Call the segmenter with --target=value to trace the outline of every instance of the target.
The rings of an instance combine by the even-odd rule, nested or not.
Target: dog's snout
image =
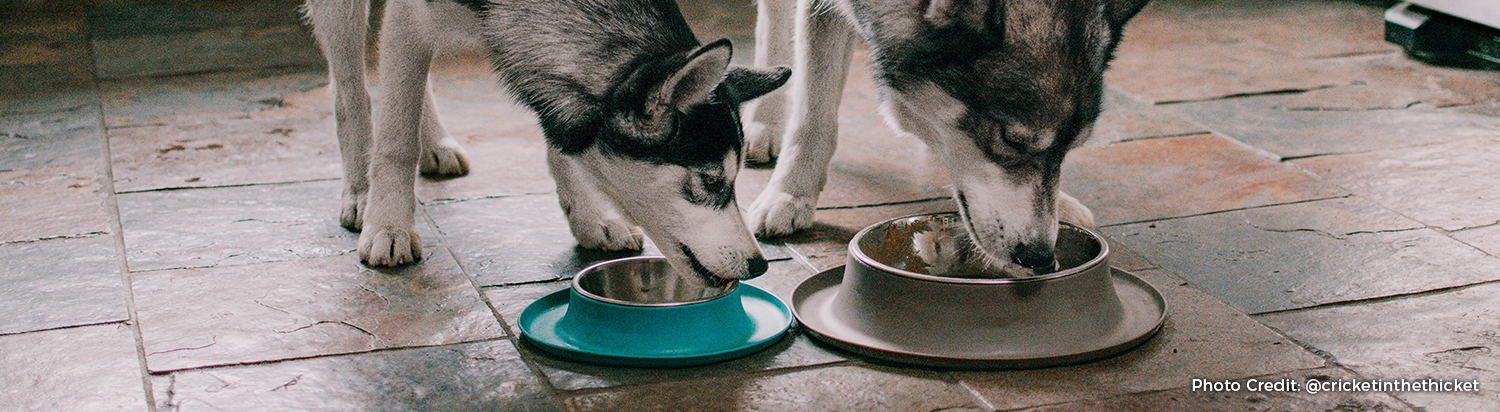
[[[747,274],[746,279],[752,279],[766,273],[768,269],[768,264],[767,260],[760,256],[754,257],[746,260]]]
[[[1028,269],[1041,273],[1050,272],[1054,269],[1055,263],[1055,257],[1053,249],[1043,244],[1023,244],[1017,245],[1012,254],[1012,261],[1017,264]]]

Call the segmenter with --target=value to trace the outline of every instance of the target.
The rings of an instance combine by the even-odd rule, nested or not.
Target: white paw
[[[398,266],[415,262],[422,258],[421,241],[414,227],[399,227],[392,225],[384,225],[376,227],[367,228],[360,234],[358,252],[362,262],[370,266],[381,267]]]
[[[1074,197],[1062,192],[1058,192],[1057,205],[1057,214],[1059,221],[1069,223],[1078,226],[1088,228],[1097,228],[1097,224],[1091,211]]]
[[[749,164],[773,164],[779,154],[779,149],[782,128],[778,125],[771,125],[759,122],[745,122],[744,127],[747,144],[745,160]]]
[[[422,175],[435,176],[454,177],[467,175],[470,170],[469,162],[466,154],[462,147],[451,137],[440,139],[436,145],[425,148],[420,159],[419,169]]]
[[[817,202],[817,198],[798,197],[779,191],[768,190],[760,195],[751,205],[746,216],[746,223],[750,230],[758,237],[771,237],[789,235],[799,230],[809,228],[813,225],[815,208]]]
[[[589,249],[611,251],[639,251],[643,249],[644,235],[622,219],[607,219],[605,220],[593,220],[575,223],[570,221],[570,227],[575,238],[581,247]]]
[[[341,198],[341,203],[339,220],[341,226],[351,231],[357,232],[361,230],[362,226],[362,212],[365,204],[366,196],[366,191],[357,191],[353,189],[346,188]]]

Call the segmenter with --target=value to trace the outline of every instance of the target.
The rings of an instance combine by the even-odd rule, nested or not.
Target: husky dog
[[[875,74],[882,93],[881,112],[894,130],[918,136],[945,166],[969,237],[993,265],[1038,269],[1052,266],[1059,219],[1084,226],[1094,226],[1090,210],[1057,189],[1064,154],[1083,143],[1100,111],[1103,75],[1126,22],[1143,8],[1147,0],[826,0],[760,0],[756,64],[791,63],[794,69],[787,91],[770,95],[749,109],[751,141],[747,155],[752,162],[766,162],[780,155],[770,182],[748,210],[747,223],[760,236],[784,235],[810,226],[837,137],[836,113],[855,38],[862,38],[871,50]]]
[[[502,81],[520,101],[537,113],[549,147],[548,164],[573,235],[582,247],[613,250],[640,250],[643,240],[635,225],[652,238],[676,269],[693,272],[710,282],[750,278],[765,272],[767,266],[733,199],[733,185],[742,157],[743,138],[738,116],[739,104],[780,87],[790,75],[786,68],[756,69],[729,66],[732,45],[725,39],[700,45],[672,0],[571,0],[549,1],[491,0],[389,0],[379,38],[379,86],[384,95],[378,103],[372,125],[364,68],[369,4],[365,0],[311,0],[306,9],[328,61],[336,95],[335,108],[345,179],[340,221],[344,227],[361,231],[357,253],[371,266],[403,265],[420,259],[422,251],[414,223],[416,173],[462,176],[468,172],[468,158],[454,139],[446,135],[437,116],[427,78],[435,51],[478,47],[488,52]]]

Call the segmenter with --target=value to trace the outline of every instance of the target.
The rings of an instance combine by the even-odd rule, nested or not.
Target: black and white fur
[[[427,78],[434,52],[479,48],[488,51],[504,84],[538,116],[549,146],[548,161],[571,231],[582,247],[612,250],[640,250],[643,241],[636,224],[654,241],[676,269],[692,271],[708,281],[749,278],[765,272],[766,264],[735,203],[732,186],[742,159],[743,140],[737,106],[781,86],[789,75],[787,68],[760,70],[729,66],[731,47],[726,39],[700,45],[672,0],[388,0],[379,40],[379,88],[383,93],[371,122],[371,100],[365,86],[364,55],[369,5],[366,0],[311,0],[306,9],[330,66],[336,97],[337,131],[346,171],[340,224],[361,232],[358,249],[361,260],[372,266],[402,265],[420,259],[422,251],[414,223],[416,174],[465,175],[469,160],[456,141],[446,135],[437,116]]]
[[[1064,154],[1085,142],[1100,111],[1103,75],[1127,21],[1144,7],[1146,0],[826,0],[759,0],[756,65],[791,63],[795,71],[786,92],[769,95],[747,110],[746,129],[751,138],[747,157],[753,162],[767,162],[780,156],[770,183],[749,208],[747,222],[761,236],[784,235],[810,226],[837,138],[837,110],[854,40],[863,39],[869,47],[882,97],[882,114],[897,132],[917,135],[945,167],[969,235],[992,264],[1044,269],[1052,264],[1059,220],[1094,227],[1092,213],[1075,199],[1057,190]]]

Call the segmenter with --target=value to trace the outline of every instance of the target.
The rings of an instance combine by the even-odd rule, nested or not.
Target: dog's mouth
[[[728,279],[714,275],[699,259],[690,248],[685,245],[679,245],[679,249],[683,255],[687,258],[691,270],[710,286],[715,287],[723,287],[737,280]]]

